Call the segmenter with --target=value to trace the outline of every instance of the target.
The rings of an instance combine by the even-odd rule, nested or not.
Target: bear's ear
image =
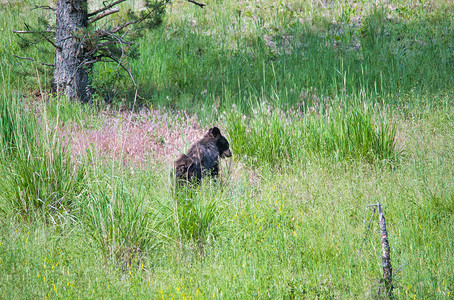
[[[219,128],[215,127],[212,128],[208,131],[216,138],[217,138],[221,136],[221,132],[220,132]]]

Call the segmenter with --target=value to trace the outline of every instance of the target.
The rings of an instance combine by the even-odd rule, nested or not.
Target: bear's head
[[[231,157],[232,153],[229,147],[229,144],[226,138],[222,135],[218,127],[214,127],[209,130],[209,133],[215,138],[216,144],[217,147],[219,152],[219,156],[222,158]]]

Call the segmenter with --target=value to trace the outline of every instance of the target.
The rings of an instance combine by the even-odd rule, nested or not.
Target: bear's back
[[[201,153],[205,153],[201,161],[201,164],[204,169],[209,170],[210,170],[216,166],[217,166],[219,157],[219,151],[215,143],[207,143],[209,144],[201,145],[204,149],[205,150]]]

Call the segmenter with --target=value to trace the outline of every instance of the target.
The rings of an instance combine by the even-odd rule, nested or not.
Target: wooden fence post
[[[392,267],[390,259],[390,249],[388,241],[388,236],[386,228],[385,218],[380,204],[377,203],[379,218],[379,222],[381,238],[382,248],[382,264],[384,276],[384,285],[386,294],[391,295],[393,289],[392,280]]]

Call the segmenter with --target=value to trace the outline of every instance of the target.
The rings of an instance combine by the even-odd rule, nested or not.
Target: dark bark
[[[83,102],[90,102],[92,93],[90,74],[91,74],[91,64],[84,63],[92,60],[85,55],[83,29],[88,26],[87,0],[68,0],[70,1],[57,0],[56,19],[56,40],[54,82],[54,88],[57,93],[63,93],[73,100],[79,99]]]

